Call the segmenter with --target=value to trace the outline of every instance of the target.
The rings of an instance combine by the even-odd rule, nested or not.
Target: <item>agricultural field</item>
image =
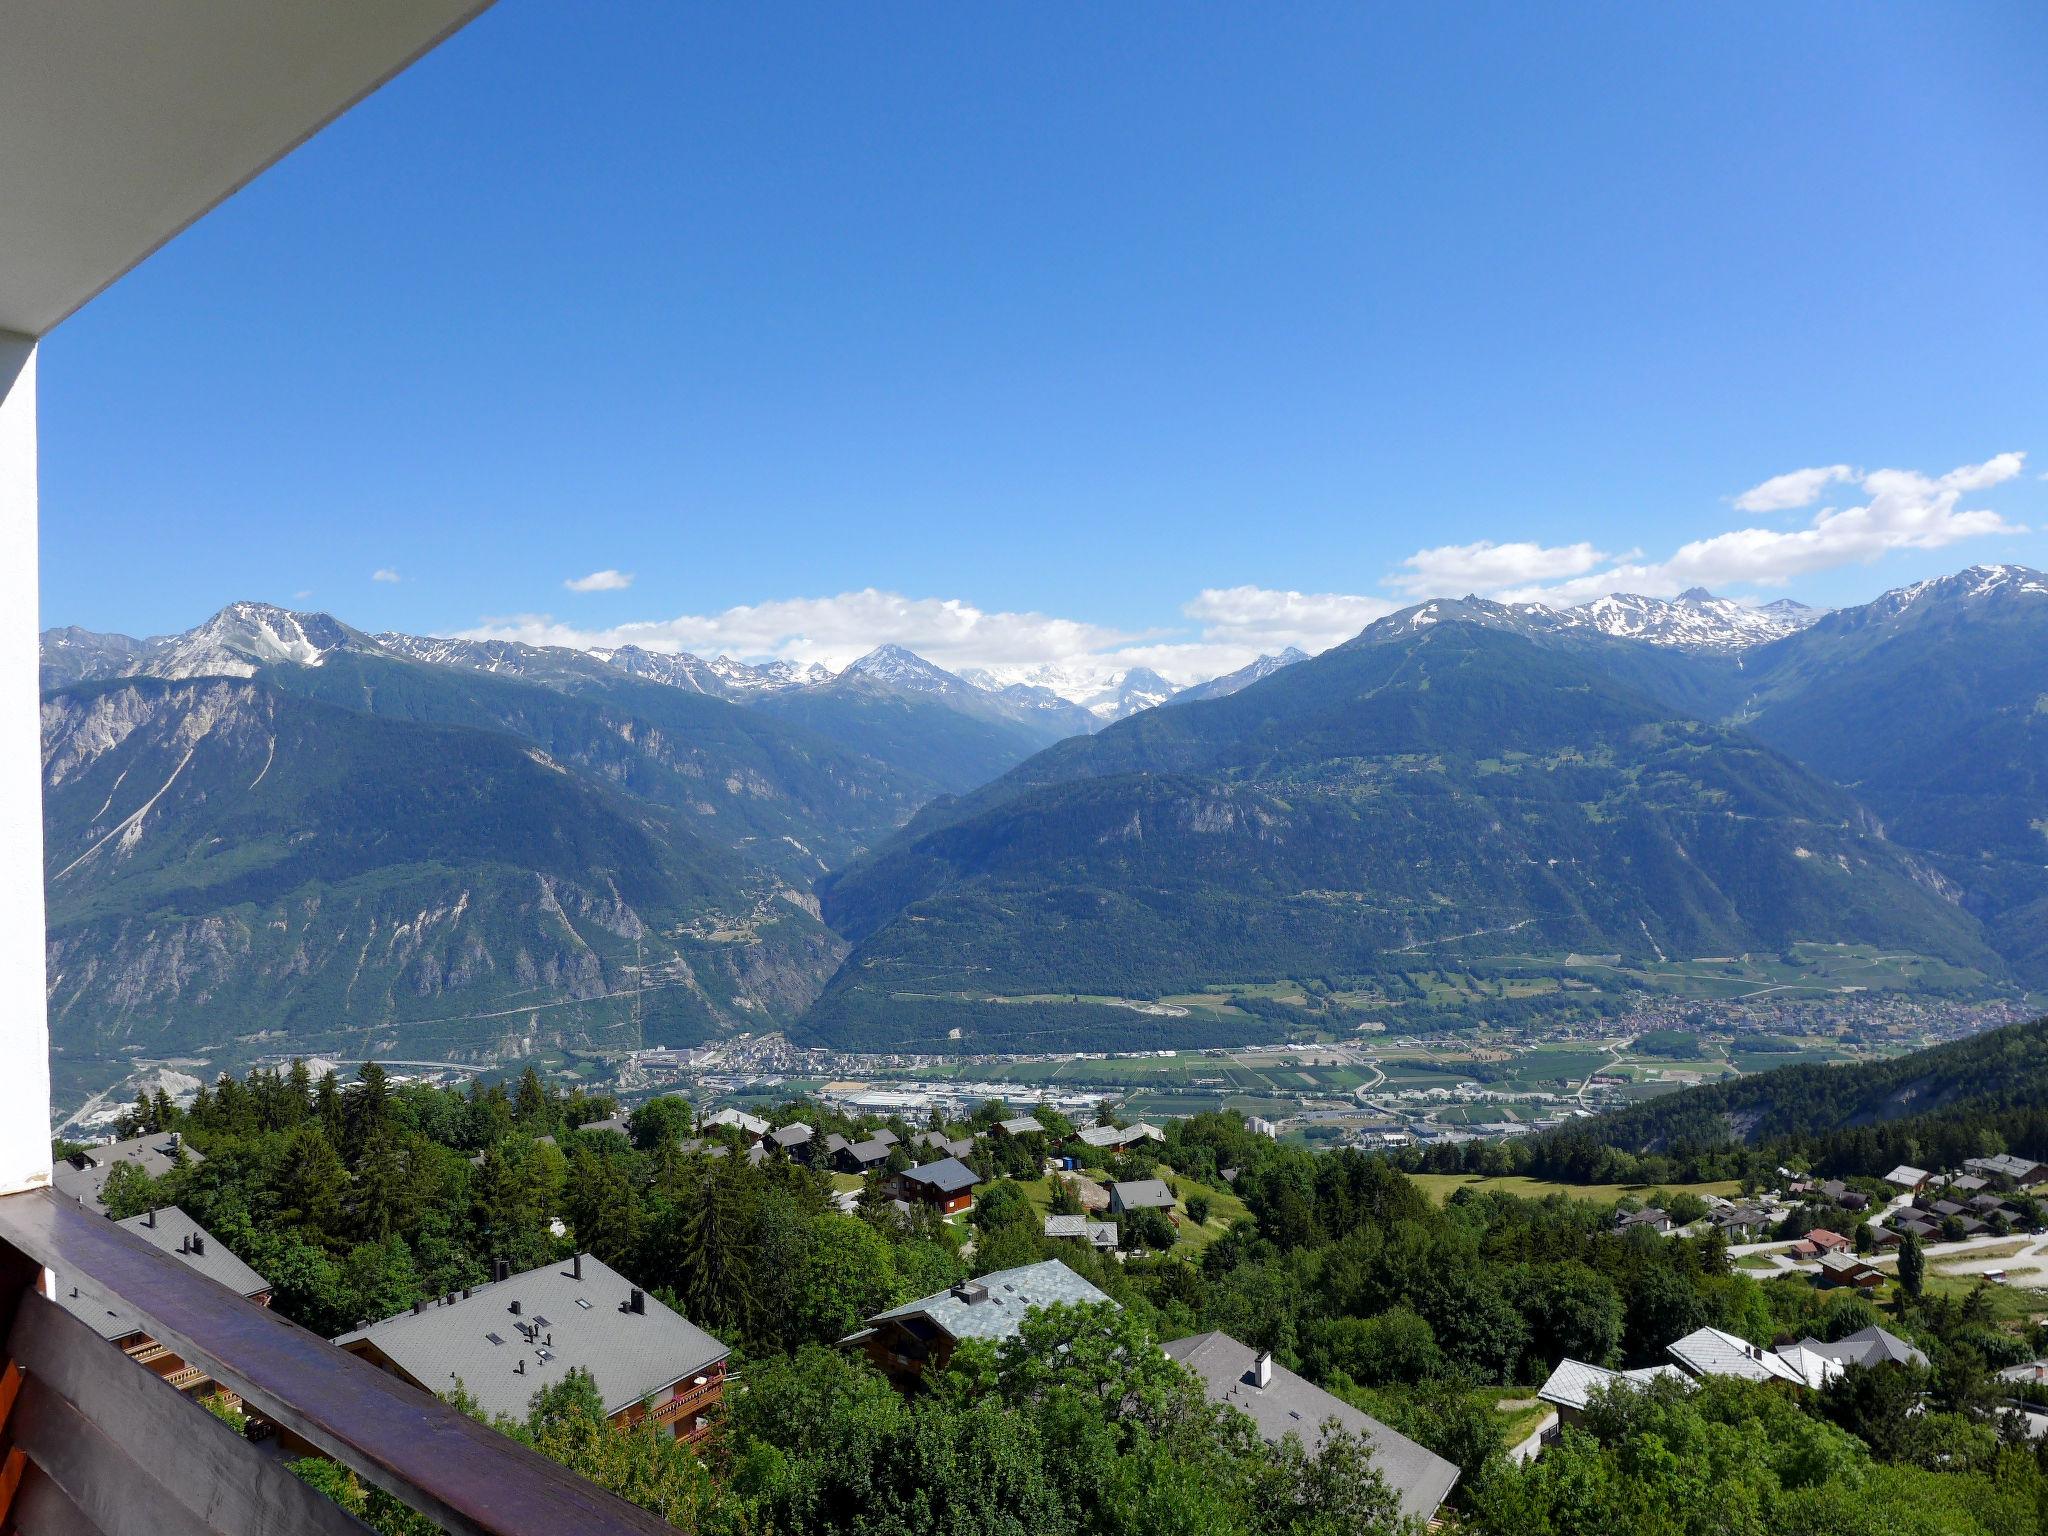
[[[1441,1174],[1419,1173],[1408,1176],[1438,1203],[1444,1203],[1457,1189],[1468,1188],[1480,1193],[1499,1192],[1537,1200],[1555,1194],[1598,1203],[1613,1203],[1627,1197],[1642,1199],[1659,1190],[1669,1193],[1687,1191],[1702,1195],[1732,1196],[1739,1192],[1739,1182],[1731,1180],[1669,1185],[1624,1185],[1616,1184],[1568,1185],[1516,1175],[1488,1177],[1472,1174]]]

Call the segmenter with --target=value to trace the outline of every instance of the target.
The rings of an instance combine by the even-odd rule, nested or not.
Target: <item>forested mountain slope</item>
[[[2048,1019],[2003,1028],[1889,1060],[1843,1065],[1799,1065],[1680,1091],[1566,1127],[1535,1140],[1537,1170],[1573,1177],[1599,1169],[1601,1150],[1664,1154],[1681,1164],[1735,1144],[1799,1146],[1820,1157],[1830,1172],[1878,1175],[1903,1162],[1933,1170],[1954,1166],[1964,1158],[2007,1149],[2048,1161]]]
[[[1741,719],[1750,731],[1852,790],[1882,818],[1890,839],[1928,854],[1957,885],[2019,974],[2034,985],[2048,984],[2048,575],[2016,566],[1979,567],[1889,594],[1869,605],[1829,615],[1806,631],[1757,650],[1747,662],[1749,693]]]
[[[826,917],[858,946],[811,1016],[824,1039],[941,1038],[957,1026],[969,1048],[1001,1039],[1017,1005],[990,1000],[1054,992],[1146,998],[1220,982],[1366,970],[1385,954],[1453,942],[1477,950],[1714,954],[1777,948],[1802,937],[1866,941],[1997,966],[1934,872],[1883,840],[1854,799],[1746,735],[1688,717],[1562,646],[1433,604],[1226,698],[1145,713],[1093,737],[1061,743],[974,795],[929,807],[889,845],[822,883]]]
[[[159,1055],[265,1032],[307,1048],[369,1049],[375,1040],[467,1056],[549,1042],[688,1040],[737,1023],[791,1017],[804,1006],[840,951],[796,890],[699,836],[680,814],[602,786],[512,735],[347,710],[304,697],[263,674],[252,678],[132,679],[49,695],[44,704],[46,839],[52,1032],[58,1051],[98,1055],[131,1045]]]

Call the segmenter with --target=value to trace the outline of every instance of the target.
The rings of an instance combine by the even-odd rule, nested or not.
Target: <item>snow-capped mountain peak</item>
[[[1277,655],[1263,654],[1250,663],[1236,671],[1192,685],[1174,695],[1174,702],[1196,702],[1229,696],[1295,663],[1309,659],[1307,653],[1291,644]]]
[[[1695,586],[1671,600],[1631,594],[1610,594],[1569,609],[1553,610],[1561,624],[1591,628],[1610,635],[1693,651],[1734,651],[1775,640],[1809,625],[1820,616],[1817,611],[1788,599],[1753,607]]]
[[[317,668],[335,650],[374,648],[374,642],[327,614],[294,612],[264,603],[240,601],[231,603],[193,630],[149,642],[135,671],[144,675],[173,679],[207,676],[251,676],[263,667],[283,663]]]
[[[830,681],[833,675],[829,669],[818,663],[798,664],[782,659],[758,665],[752,665],[721,654],[707,664],[709,670],[730,693],[780,692],[787,689],[817,685]]]
[[[838,676],[843,680],[859,679],[898,689],[917,691],[947,692],[959,688],[964,681],[904,647],[892,643],[882,645],[851,663]]]

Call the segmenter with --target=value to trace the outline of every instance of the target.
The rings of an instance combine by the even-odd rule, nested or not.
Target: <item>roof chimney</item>
[[[522,1303],[517,1299],[513,1299],[509,1305],[509,1311],[511,1315],[518,1316],[522,1314]]]
[[[1263,1389],[1270,1385],[1273,1374],[1273,1360],[1272,1351],[1259,1351],[1254,1363],[1253,1374],[1256,1387]]]
[[[191,1235],[191,1244],[190,1250],[193,1256],[203,1256],[205,1252],[205,1241],[203,1235],[195,1233]]]
[[[500,1258],[493,1261],[492,1272],[492,1279],[497,1282],[502,1282],[508,1279],[510,1273],[509,1260]]]
[[[415,1300],[412,1306],[412,1311],[415,1316],[423,1314],[426,1304],[424,1300]]]
[[[572,1258],[572,1277],[578,1281],[582,1281],[582,1255],[580,1251]]]
[[[151,1208],[145,1215],[145,1226],[149,1228],[154,1229],[157,1225],[155,1208]]]
[[[628,1311],[634,1314],[645,1314],[645,1296],[643,1291],[637,1287],[630,1290],[628,1301]]]

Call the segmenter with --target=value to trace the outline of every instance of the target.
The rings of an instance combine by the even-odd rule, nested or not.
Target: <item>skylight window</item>
[[[587,1298],[579,1297],[575,1299],[576,1306],[585,1310],[591,1310],[592,1304]]]

